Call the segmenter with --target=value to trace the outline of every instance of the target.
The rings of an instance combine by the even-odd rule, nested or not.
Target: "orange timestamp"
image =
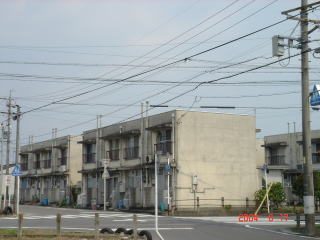
[[[259,216],[256,214],[240,214],[238,220],[238,222],[258,222],[259,220]],[[272,214],[268,214],[267,216],[268,222],[274,222],[275,219],[279,219],[279,221],[288,221],[289,219],[289,214],[280,214],[276,215]]]

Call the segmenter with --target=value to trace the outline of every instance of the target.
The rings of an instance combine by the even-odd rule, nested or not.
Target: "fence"
[[[242,199],[230,199],[222,197],[218,199],[202,198],[196,197],[191,199],[181,199],[173,201],[171,204],[173,210],[182,211],[200,212],[201,210],[205,211],[212,210],[221,210],[225,211],[234,212],[232,211],[246,212],[246,213],[255,209],[259,206],[259,202],[257,200],[253,200],[248,198]],[[284,202],[279,206],[276,206],[271,200],[270,205],[271,210],[276,212],[278,207],[279,207],[279,211],[286,211],[294,213],[297,212],[303,212],[303,203],[299,200],[293,200]],[[315,202],[315,208],[316,212],[320,212],[320,199],[316,197]],[[266,201],[263,206],[262,212],[266,212]]]
[[[59,213],[57,213],[55,221],[56,223],[55,233],[56,237],[61,238],[63,234],[62,227],[62,223],[63,215]],[[94,239],[100,239],[100,220],[99,213],[95,213],[94,216],[94,228],[93,233],[94,235]],[[24,218],[22,213],[18,215],[18,219],[17,236],[18,239],[22,239],[23,235],[23,232]],[[138,222],[137,215],[133,213],[133,230],[132,228],[133,235],[133,239],[138,239]],[[70,233],[68,236],[70,237]]]

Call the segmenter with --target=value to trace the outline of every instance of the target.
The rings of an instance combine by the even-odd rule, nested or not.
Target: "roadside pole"
[[[10,94],[7,105],[8,109],[7,127],[7,134],[6,159],[6,175],[9,175],[10,151],[11,137],[10,139],[11,131],[11,100],[12,102],[11,95],[11,91]],[[9,187],[7,184],[6,189],[5,198],[7,198],[8,196],[9,201],[8,206],[10,206],[10,196]]]
[[[267,199],[267,205],[268,215],[270,212],[270,207],[269,196],[269,192],[267,191],[268,187],[268,183],[267,172],[267,166],[265,163],[263,166],[264,169],[265,179],[266,197]]]
[[[3,168],[4,152],[4,129],[2,123],[1,126],[1,153],[0,158],[1,156],[0,167],[0,172],[1,170],[0,177],[0,204],[0,210],[3,210],[4,204],[3,199],[2,201],[3,192],[4,188],[3,190],[4,183],[2,182],[4,181],[3,174]]]
[[[158,225],[158,155],[156,151],[155,156],[155,163],[154,168],[155,166],[155,173],[154,171],[155,177],[155,230],[158,236],[161,240],[164,240],[160,233],[159,234]]]
[[[19,165],[20,163],[20,116],[21,114],[19,105],[16,105],[17,111],[15,116],[16,122],[16,157],[15,161],[16,165]],[[15,176],[14,194],[15,198],[15,213],[18,214],[19,214],[19,209],[20,191],[20,176],[18,175],[19,176]]]
[[[309,61],[308,30],[308,0],[301,0],[301,19],[302,19],[300,23],[301,27],[301,62],[302,94],[302,114],[303,136],[303,149],[304,171],[304,181],[305,185],[304,194],[304,210],[306,222],[306,229],[307,235],[311,236],[315,234],[315,221],[314,198],[314,193],[313,172],[311,150],[310,110],[309,107]]]

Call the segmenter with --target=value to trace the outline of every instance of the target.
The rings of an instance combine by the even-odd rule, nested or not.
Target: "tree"
[[[281,203],[285,200],[285,193],[282,184],[279,182],[275,183],[274,182],[269,192],[269,200],[278,208]],[[255,192],[255,200],[256,200],[261,203],[266,193],[266,189],[262,189]],[[264,206],[266,206],[266,200],[264,203]],[[270,185],[269,183],[268,188]]]
[[[303,199],[304,191],[304,176],[305,175],[301,174],[293,181],[292,185],[293,189],[293,193]],[[314,188],[314,193],[315,197],[320,198],[320,172],[313,172]]]

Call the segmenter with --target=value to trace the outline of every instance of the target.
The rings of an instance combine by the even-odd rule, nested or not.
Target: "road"
[[[282,230],[295,224],[294,220],[282,221],[276,215],[274,222],[270,223],[268,219],[260,217],[258,221],[250,223],[246,222],[238,223],[238,217],[183,217],[159,216],[159,230],[165,240],[192,240],[196,239],[201,240],[268,240],[272,239],[283,240],[296,240],[307,239],[307,237],[294,235]],[[24,228],[51,229],[55,229],[55,217],[57,213],[63,214],[62,222],[64,231],[92,231],[94,228],[94,212],[100,212],[100,226],[115,229],[119,227],[132,228],[132,218],[133,214],[129,213],[110,211],[97,211],[78,209],[57,208],[21,205],[21,210],[24,214]],[[154,232],[154,216],[147,214],[138,214],[138,219],[139,229],[152,231],[153,239],[159,239]],[[17,217],[0,218],[0,228],[13,228],[17,226]]]

